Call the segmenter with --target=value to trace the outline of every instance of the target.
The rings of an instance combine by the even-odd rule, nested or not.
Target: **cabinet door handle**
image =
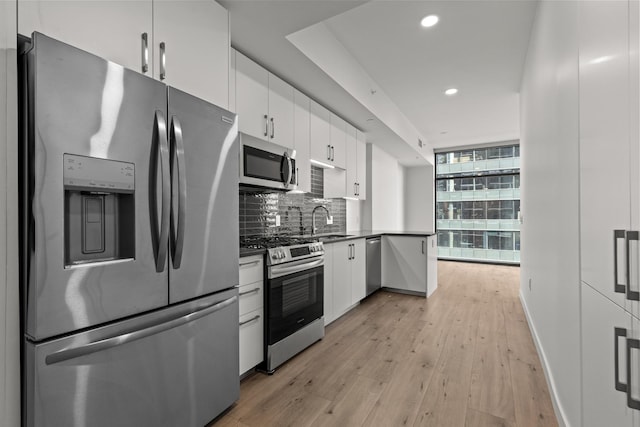
[[[334,146],[331,146],[331,161],[334,161],[335,160],[334,155]]]
[[[160,46],[160,80],[165,80],[166,78],[166,47],[165,42],[161,42],[159,46]]]
[[[421,242],[421,251],[423,255],[425,252],[425,242],[423,239]]]
[[[299,183],[299,168],[296,168],[296,184],[298,187]]]
[[[614,360],[615,390],[623,392],[627,392],[628,385],[619,381],[619,338],[622,337],[626,338],[627,334],[627,330],[624,328],[614,327]]]
[[[327,160],[331,160],[331,146],[329,145],[327,145]]]
[[[269,123],[268,116],[266,114],[262,117],[264,117],[265,123],[265,129],[264,136],[267,137],[269,133]]]
[[[271,126],[271,139],[274,139],[275,135],[275,125],[274,118],[272,117],[270,118]]]
[[[640,301],[640,291],[633,291],[631,288],[631,278],[630,269],[631,265],[630,250],[630,241],[639,241],[639,231],[626,231],[626,277],[627,281],[626,288],[626,298],[629,300]]]
[[[614,291],[617,293],[625,293],[626,289],[624,284],[620,284],[618,278],[618,246],[617,244],[619,239],[625,239],[625,230],[614,230]]]
[[[357,185],[355,182],[353,185],[353,192],[354,196],[357,196]]]
[[[632,348],[637,350],[640,349],[640,340],[636,339],[627,338],[626,351],[627,380],[626,388],[627,400],[627,406],[633,409],[640,410],[640,400],[633,399],[632,392],[632,373],[631,354]]]
[[[259,292],[261,288],[258,287],[248,291],[242,292],[239,293],[239,296],[243,296],[248,295],[250,294]]]
[[[361,195],[360,194],[360,183],[356,183],[357,187],[357,196]]]
[[[262,316],[258,315],[256,315],[251,318],[242,322],[239,322],[239,326],[242,326],[246,324],[254,321],[259,319]]]
[[[147,73],[148,71],[148,60],[149,56],[148,51],[148,35],[145,31],[141,36],[141,51],[142,73]]]

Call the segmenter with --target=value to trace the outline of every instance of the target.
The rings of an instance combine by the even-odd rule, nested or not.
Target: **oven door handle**
[[[302,260],[298,262],[293,262],[289,263],[285,266],[274,266],[270,267],[269,274],[269,278],[276,278],[290,274],[306,270],[324,265],[324,257],[312,261]]]

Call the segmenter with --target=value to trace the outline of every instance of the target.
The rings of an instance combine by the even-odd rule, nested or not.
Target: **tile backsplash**
[[[326,225],[326,213],[322,210],[316,212],[316,219],[317,233],[346,233],[346,201],[342,199],[323,199],[323,169],[312,165],[311,184],[311,192],[303,194],[292,194],[280,192],[265,193],[249,190],[241,189],[239,195],[239,229],[241,237],[260,235],[265,236],[310,234],[312,223],[311,215],[314,208],[319,205],[325,206],[333,217],[333,225]],[[280,226],[276,226],[276,215],[280,215]]]

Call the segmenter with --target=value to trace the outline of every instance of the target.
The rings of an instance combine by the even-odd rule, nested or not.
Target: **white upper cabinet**
[[[357,184],[358,180],[357,171],[357,158],[356,129],[348,123],[346,126],[346,162],[347,160],[346,169],[346,197],[357,198],[358,193]]]
[[[356,130],[356,159],[357,177],[356,181],[357,187],[357,196],[359,200],[366,200],[366,192],[367,188],[366,183],[366,139],[364,134],[358,130]]]
[[[311,167],[309,159],[310,141],[310,99],[298,90],[294,90],[294,146],[296,153],[296,165],[297,189],[306,192],[311,192]]]
[[[327,164],[331,164],[331,126],[330,121],[331,113],[321,105],[311,99],[310,108],[311,115],[310,118],[310,158],[317,161]]]
[[[347,162],[346,171],[347,175],[346,182],[346,196],[362,200],[366,200],[366,145],[363,133],[346,123],[346,158]]]
[[[121,65],[127,68],[150,75],[152,75],[151,54],[145,60],[143,34],[146,34],[148,50],[152,48],[152,13],[153,5],[152,1],[78,1],[18,0],[18,33],[30,37],[32,32],[36,31]],[[142,70],[146,62],[147,72]]]
[[[133,0],[113,1],[89,0],[67,1],[45,0],[18,0],[18,32],[26,36],[36,31],[136,71],[163,81],[172,86],[228,109],[229,63],[229,30],[228,11],[214,0],[198,1],[143,1]],[[160,43],[164,43],[164,57],[161,51]]]
[[[287,148],[294,148],[294,88],[239,52],[236,52],[236,109],[239,116],[239,127],[240,131],[260,139],[272,142]]]
[[[285,147],[294,149],[294,91],[293,87],[273,74],[269,73],[269,119],[270,131],[268,139],[272,142]]]
[[[268,89],[269,77],[269,72],[239,52],[236,52],[236,108],[239,119],[239,131],[264,140],[268,138],[269,132],[268,110],[269,104],[269,93]]]
[[[196,96],[226,109],[229,105],[228,89],[229,85],[229,51],[230,47],[228,11],[214,0],[191,1],[174,1],[160,0],[153,3],[153,29],[154,77],[173,87]]]
[[[345,169],[346,167],[346,123],[342,118],[332,113],[330,115],[331,131],[330,135],[331,153],[331,164],[338,168]]]

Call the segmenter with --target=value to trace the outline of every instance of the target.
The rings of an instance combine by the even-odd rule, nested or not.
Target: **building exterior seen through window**
[[[513,144],[490,147],[436,153],[436,210],[439,259],[473,260],[492,262],[520,263],[520,231],[519,222],[520,200],[520,148],[515,140]]]

